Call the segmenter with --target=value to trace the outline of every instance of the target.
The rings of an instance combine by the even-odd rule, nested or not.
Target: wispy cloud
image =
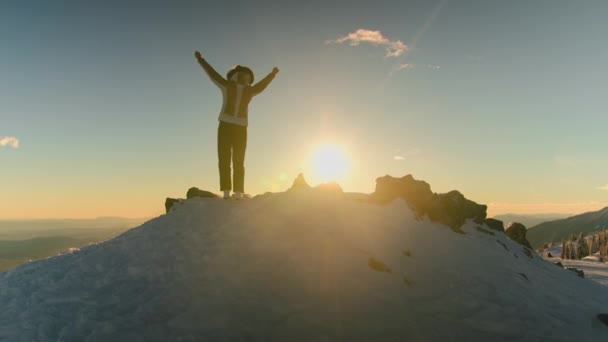
[[[438,70],[442,67],[440,65],[432,64],[428,64],[425,66],[429,69],[434,70]]]
[[[388,76],[389,78],[395,73],[403,71],[407,71],[411,70],[415,68],[415,65],[411,63],[403,63],[399,64],[391,70]]]
[[[606,184],[606,185],[598,187],[597,189],[601,190],[608,191],[608,184]]]
[[[409,70],[414,69],[415,65],[410,63],[404,63],[399,65],[398,65],[396,69],[398,71],[405,71]]]
[[[4,137],[0,137],[0,147],[4,147],[6,146],[14,148],[17,148],[19,145],[19,141],[17,138],[9,136],[2,136]]]
[[[340,44],[348,42],[350,46],[357,46],[364,42],[376,46],[381,46],[385,48],[386,52],[386,57],[397,57],[403,54],[408,49],[407,45],[400,40],[391,40],[387,38],[379,31],[370,30],[361,28],[335,40],[327,40],[324,44]]]
[[[393,160],[398,161],[402,161],[408,159],[414,158],[420,154],[420,149],[415,147],[413,147],[405,150],[401,149],[400,150],[396,150],[394,154],[393,155]]]

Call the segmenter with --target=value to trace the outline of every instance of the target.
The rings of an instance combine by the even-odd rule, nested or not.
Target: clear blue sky
[[[197,48],[221,74],[235,64],[250,65],[259,80],[276,65],[282,71],[270,87],[251,104],[246,185],[248,193],[285,189],[298,172],[309,170],[308,151],[318,143],[330,142],[343,146],[352,165],[342,185],[348,191],[373,191],[375,176],[412,174],[428,181],[436,192],[458,189],[476,201],[490,204],[492,212],[576,212],[608,204],[608,191],[599,189],[608,183],[608,156],[606,151],[608,55],[607,1],[436,1],[333,2],[321,1],[266,2],[108,1],[3,1],[0,6],[0,136],[18,138],[18,147],[0,146],[0,218],[55,217],[89,217],[101,215],[143,216],[161,213],[164,196],[181,197],[190,185],[218,191],[216,145],[217,118],[222,96],[194,61],[193,52]],[[402,41],[408,49],[398,56],[387,56],[384,45],[329,43],[360,29],[378,31],[390,42]]]

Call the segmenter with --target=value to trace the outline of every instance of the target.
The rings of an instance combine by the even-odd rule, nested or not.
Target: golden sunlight
[[[343,180],[347,173],[349,165],[345,152],[338,146],[329,144],[325,144],[317,147],[314,151],[311,158],[311,165],[314,178],[322,182],[337,181]]]

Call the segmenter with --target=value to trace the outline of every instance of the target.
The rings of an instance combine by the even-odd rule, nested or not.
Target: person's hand
[[[272,71],[272,74],[275,75],[279,73],[279,69],[276,67],[274,67]]]
[[[202,58],[202,56],[200,52],[199,51],[195,51],[195,58],[200,61]]]

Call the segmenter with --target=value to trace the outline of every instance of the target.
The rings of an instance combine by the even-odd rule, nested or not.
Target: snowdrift
[[[598,313],[608,311],[608,288],[553,265],[488,227],[468,219],[458,231],[420,216],[401,198],[381,206],[337,192],[307,190],[265,195],[244,201],[226,201],[214,198],[192,198],[179,203],[172,211],[110,240],[69,254],[27,264],[0,274],[0,341],[440,341],[495,341],[512,340],[535,341],[608,341],[608,327],[595,318]]]

